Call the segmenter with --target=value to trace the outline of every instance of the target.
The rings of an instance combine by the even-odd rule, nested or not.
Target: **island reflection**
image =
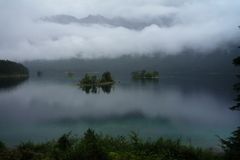
[[[113,86],[111,85],[104,85],[100,86],[94,85],[90,85],[92,86],[82,86],[80,87],[82,90],[83,91],[87,94],[97,94],[101,92],[102,91],[104,93],[110,94],[112,90]]]

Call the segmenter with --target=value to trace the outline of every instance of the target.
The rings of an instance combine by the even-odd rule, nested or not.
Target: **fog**
[[[239,31],[237,27],[240,23],[239,17],[240,11],[240,0],[204,0],[200,1],[194,0],[180,0],[176,1],[170,0],[133,0],[129,1],[113,0],[107,0],[103,1],[99,0],[56,0],[46,1],[37,0],[33,1],[29,0],[0,0],[0,58],[20,61],[40,59],[60,59],[76,57],[81,58],[103,58],[101,57],[114,58],[126,55],[151,55],[155,54],[166,55],[173,55],[180,54],[189,49],[204,54],[208,53],[220,47],[228,46],[228,44],[237,43],[239,39]],[[120,25],[116,26],[105,24],[94,23],[88,24],[70,23],[68,24],[54,23],[42,20],[43,17],[49,17],[62,14],[69,15],[79,18],[83,18],[92,15],[100,15],[110,19],[115,18],[121,18],[130,22],[135,21],[139,23],[146,23],[147,25],[140,29],[128,28]],[[160,25],[153,21],[160,18],[165,17],[171,20],[171,25]]]
[[[232,97],[228,89],[222,81],[210,86],[200,85],[205,82],[200,81],[199,88],[195,87],[196,82],[192,84],[188,82],[188,85],[179,83],[175,85],[171,84],[171,79],[162,79],[162,81],[165,85],[158,86],[149,84],[144,86],[140,85],[117,86],[115,89],[113,89],[111,94],[86,94],[79,89],[72,85],[65,84],[65,82],[50,82],[46,81],[32,82],[27,82],[23,85],[9,92],[0,92],[0,100],[5,107],[1,108],[1,120],[11,119],[11,121],[18,120],[18,122],[27,121],[31,122],[36,120],[40,121],[47,120],[91,120],[89,119],[95,120],[119,118],[126,118],[130,117],[135,118],[156,118],[160,117],[173,120],[180,120],[187,121],[191,118],[191,122],[195,121],[199,123],[204,123],[209,124],[214,123],[218,125],[220,121],[222,125],[231,122],[237,122],[239,118],[238,116],[231,116],[232,112],[225,106],[232,106],[228,99]],[[224,88],[218,88],[216,92],[214,87],[219,87],[220,84]],[[152,88],[159,87],[158,90]],[[197,94],[193,90],[198,90]],[[220,95],[222,100],[218,99]],[[15,101],[9,100],[10,99],[15,99]],[[53,114],[46,114],[48,113],[55,113]]]

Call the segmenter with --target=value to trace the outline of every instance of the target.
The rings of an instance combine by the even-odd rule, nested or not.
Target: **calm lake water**
[[[77,77],[70,78],[64,75],[58,77],[50,78],[44,76],[40,78],[34,77],[23,82],[9,81],[2,81],[0,87],[0,140],[9,145],[15,145],[23,141],[30,140],[36,142],[42,142],[59,136],[70,131],[74,134],[80,135],[89,128],[93,128],[99,133],[106,133],[114,136],[121,135],[127,135],[132,131],[137,132],[141,137],[154,139],[161,136],[171,138],[180,138],[186,143],[204,147],[211,147],[216,148],[219,143],[217,136],[226,137],[239,125],[240,117],[238,112],[234,112],[228,109],[234,104],[233,99],[236,96],[232,89],[233,80],[229,80],[226,76],[206,76],[201,78],[186,76],[163,76],[158,81],[132,81],[127,78],[120,79],[120,82],[111,88],[103,89],[99,88],[87,91],[84,91],[76,85]]]

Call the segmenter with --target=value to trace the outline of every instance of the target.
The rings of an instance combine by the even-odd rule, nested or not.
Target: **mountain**
[[[196,76],[207,75],[223,75],[230,74],[234,75],[237,71],[235,66],[232,63],[233,59],[238,56],[239,52],[236,48],[236,50],[228,51],[219,50],[212,53],[205,54],[195,53],[183,53],[178,55],[174,55],[162,56],[156,55],[151,57],[149,56],[124,56],[116,58],[82,59],[72,58],[74,59],[57,60],[45,61],[47,60],[29,61],[24,63],[32,72],[36,73],[36,71],[41,70],[45,73],[49,72],[53,73],[70,71],[82,73],[89,72],[99,72],[110,71],[113,73],[120,75],[130,75],[131,72],[144,69],[149,70],[154,70],[158,71],[162,75],[192,75]]]
[[[64,24],[69,24],[74,23],[84,25],[91,24],[108,25],[114,27],[122,27],[130,29],[140,30],[143,29],[148,26],[155,25],[162,27],[167,26],[171,26],[173,23],[175,19],[174,18],[175,16],[173,15],[157,17],[158,18],[147,18],[143,21],[139,19],[129,19],[121,17],[118,17],[108,18],[101,15],[90,15],[86,17],[81,18],[77,18],[73,16],[69,15],[56,15],[52,16],[46,17],[41,18],[42,21],[55,23]]]

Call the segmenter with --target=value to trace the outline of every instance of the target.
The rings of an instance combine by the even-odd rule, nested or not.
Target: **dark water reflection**
[[[76,86],[74,82],[66,78],[65,80],[32,79],[12,90],[0,92],[0,139],[11,145],[27,140],[38,141],[42,141],[57,137],[64,133],[71,131],[75,134],[81,134],[88,128],[94,128],[96,131],[113,135],[126,135],[131,131],[137,131],[142,137],[149,138],[155,138],[161,136],[173,138],[181,138],[184,142],[206,147],[217,147],[218,141],[217,135],[222,137],[226,137],[230,135],[231,131],[235,129],[239,123],[240,118],[238,113],[230,111],[229,107],[233,105],[232,99],[234,96],[230,82],[224,78],[205,78],[201,79],[197,78],[175,77],[163,77],[156,83],[146,83],[123,80],[112,88],[103,88],[98,93],[99,88],[95,89],[91,88],[88,92],[95,92],[100,94],[87,94]]]
[[[3,90],[10,90],[15,88],[20,85],[28,79],[28,77],[19,77],[17,78],[0,78],[0,91]]]
[[[136,79],[132,78],[132,80],[135,84],[136,83],[143,85],[154,84],[158,84],[159,83],[159,79]]]
[[[83,90],[81,91],[83,91],[87,94],[93,93],[91,94],[98,94],[96,93],[100,94],[101,92],[109,94],[111,92],[113,85],[105,85],[99,86],[93,85],[91,86],[82,86],[79,88]]]

